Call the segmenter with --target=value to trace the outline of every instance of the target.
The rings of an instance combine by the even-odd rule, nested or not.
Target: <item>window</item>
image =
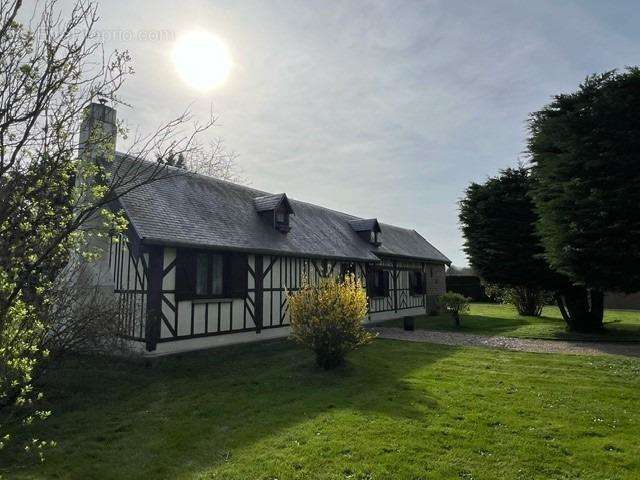
[[[375,246],[380,246],[382,242],[381,232],[371,229],[367,229],[363,230],[358,230],[357,233],[360,238],[365,241]]]
[[[351,274],[356,275],[356,267],[355,263],[351,262],[347,262],[349,263],[342,263],[340,266],[340,276],[343,280],[347,275]]]
[[[208,272],[208,261],[209,257],[206,253],[202,253],[197,255],[196,271],[196,295],[206,295],[208,292],[207,282]]]
[[[369,232],[369,242],[373,245],[378,246],[382,243],[381,240],[381,233],[373,230],[372,230],[370,231]]]
[[[209,278],[211,282],[211,286],[210,293],[214,295],[219,295],[223,294],[223,278],[224,270],[223,255],[211,255],[209,274]]]
[[[245,254],[232,252],[224,253],[185,249],[178,249],[176,259],[176,297],[178,301],[182,300],[198,298],[242,298],[246,296],[247,282],[247,258]]]
[[[275,226],[277,230],[283,233],[287,233],[290,229],[289,220],[289,214],[287,210],[282,205],[274,212],[275,220]]]
[[[374,269],[370,271],[367,282],[368,284],[368,292],[370,297],[384,297],[388,296],[389,290],[389,272],[381,269]]]
[[[269,223],[274,228],[278,231],[285,234],[291,230],[289,215],[295,214],[285,193],[280,194],[259,196],[254,198],[254,205],[257,212],[264,221]]]
[[[422,272],[418,271],[409,271],[409,284],[410,294],[415,296],[416,295],[421,295],[425,293],[424,278]]]
[[[214,296],[219,296],[223,294],[224,271],[223,254],[198,253],[196,257],[196,286],[195,291],[196,295],[200,295],[205,296],[209,295]]]

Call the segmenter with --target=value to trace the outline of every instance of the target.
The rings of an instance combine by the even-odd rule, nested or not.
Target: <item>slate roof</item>
[[[273,210],[279,206],[280,204],[284,202],[288,209],[289,213],[294,213],[287,198],[286,194],[283,193],[279,194],[273,194],[256,197],[253,199],[256,210],[260,212],[266,211]]]
[[[136,188],[120,197],[120,202],[132,225],[144,243],[241,250],[259,253],[275,253],[304,256],[340,258],[352,260],[374,261],[379,259],[378,254],[450,263],[449,259],[415,231],[386,224],[380,224],[383,242],[381,246],[375,247],[362,239],[351,227],[351,223],[364,220],[351,215],[293,199],[288,199],[295,215],[290,218],[291,231],[286,234],[278,232],[260,216],[255,207],[256,199],[264,196],[279,197],[255,189],[206,176],[187,173],[168,166],[176,173]],[[126,158],[117,154],[118,171],[141,171],[140,165],[155,165],[149,162]]]
[[[368,231],[380,231],[380,227],[378,222],[376,218],[372,219],[360,219],[348,221],[353,230],[357,232]]]

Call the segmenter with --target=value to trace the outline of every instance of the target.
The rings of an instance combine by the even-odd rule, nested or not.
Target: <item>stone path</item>
[[[640,343],[587,342],[573,341],[525,339],[497,336],[493,336],[456,332],[448,332],[417,329],[413,331],[406,331],[400,328],[390,327],[376,327],[371,330],[378,332],[380,338],[392,339],[417,342],[423,342],[459,346],[478,346],[530,352],[587,355],[620,355],[634,357],[640,357]]]

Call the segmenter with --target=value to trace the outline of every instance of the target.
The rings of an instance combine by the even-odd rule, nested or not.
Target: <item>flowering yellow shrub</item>
[[[342,364],[347,353],[361,345],[369,343],[376,335],[362,327],[362,321],[367,313],[367,297],[361,281],[351,274],[341,280],[331,277],[323,278],[316,284],[310,283],[307,278],[303,279],[302,288],[296,292],[288,292],[288,297],[292,338],[315,352],[317,364],[328,370]]]

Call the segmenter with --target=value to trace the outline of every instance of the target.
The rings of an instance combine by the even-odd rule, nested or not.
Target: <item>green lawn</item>
[[[557,307],[545,307],[541,317],[528,317],[518,315],[515,308],[506,305],[486,304],[472,304],[469,313],[462,318],[460,327],[454,327],[450,315],[428,316],[416,317],[416,328],[464,332],[525,338],[612,341],[640,341],[640,311],[610,310],[605,311],[604,321],[606,330],[603,334],[595,335],[583,335],[566,332],[564,322]],[[402,326],[402,320],[392,320],[384,324],[388,326]]]
[[[45,388],[54,415],[39,427],[38,435],[60,442],[43,464],[30,463],[6,451],[0,471],[10,478],[88,478],[329,479],[547,479],[640,479],[640,360],[617,357],[591,357],[538,354],[379,340],[353,354],[346,368],[332,372],[317,371],[310,355],[285,341],[240,346],[162,359],[149,368],[140,363],[115,363],[104,360],[71,361],[51,375]]]

